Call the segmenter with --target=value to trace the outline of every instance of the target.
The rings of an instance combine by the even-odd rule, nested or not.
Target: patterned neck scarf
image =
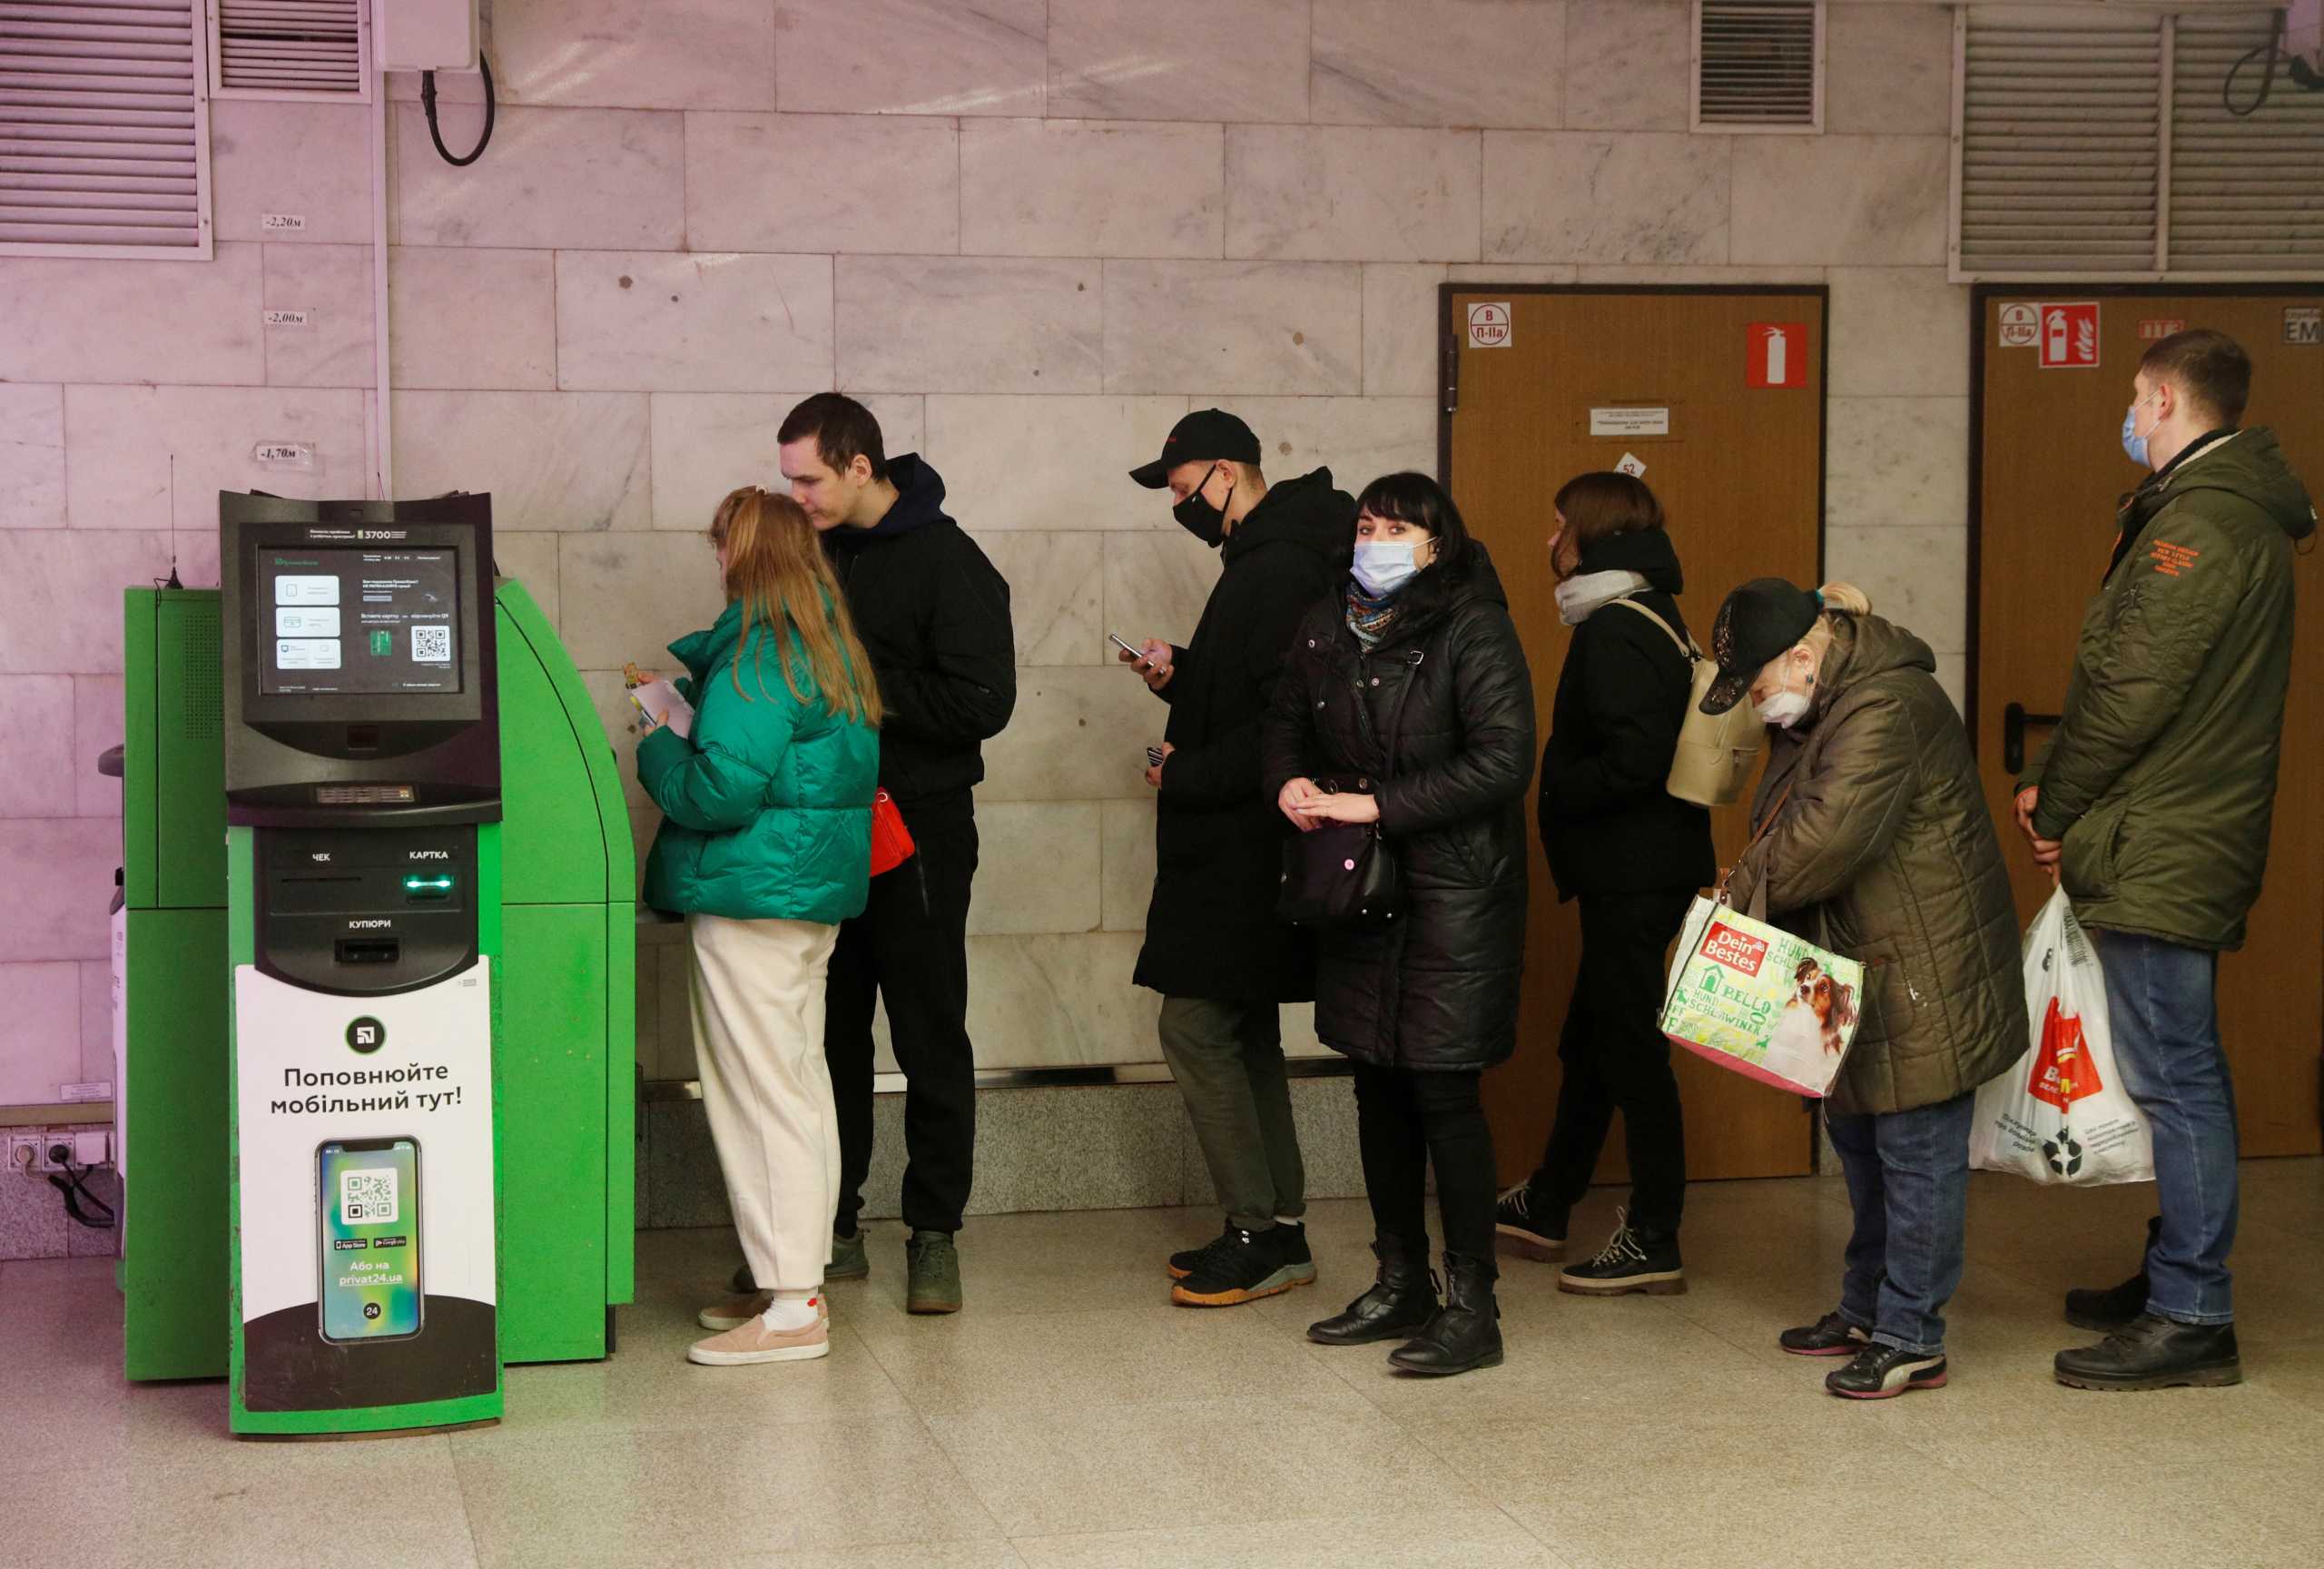
[[[1347,625],[1365,650],[1373,649],[1384,639],[1397,614],[1399,596],[1375,597],[1366,593],[1351,580],[1347,589],[1346,605]]]

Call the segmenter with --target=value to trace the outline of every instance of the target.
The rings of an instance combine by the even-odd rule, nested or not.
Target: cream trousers
[[[691,1005],[702,1092],[745,1258],[761,1290],[811,1290],[821,1287],[831,1253],[841,1159],[833,1092],[823,1046],[826,973],[838,934],[836,926],[783,920],[736,920],[695,913],[687,919],[693,956]]]

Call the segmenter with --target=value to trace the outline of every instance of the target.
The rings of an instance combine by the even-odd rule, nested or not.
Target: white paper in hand
[[[657,678],[629,688],[630,699],[655,726],[667,726],[683,737],[690,738],[695,711],[669,681]]]

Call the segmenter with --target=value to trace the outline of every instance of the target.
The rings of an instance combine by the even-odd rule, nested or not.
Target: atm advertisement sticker
[[[1807,384],[1808,334],[1805,322],[1752,322],[1747,330],[1748,364],[1747,385],[1753,390],[1804,389]]]
[[[2097,369],[2100,364],[2100,305],[2094,301],[2063,303],[2046,303],[2040,306],[2039,366],[2043,369]]]

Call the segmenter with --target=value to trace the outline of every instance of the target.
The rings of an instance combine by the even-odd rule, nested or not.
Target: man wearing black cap
[[[1354,502],[1323,469],[1269,487],[1256,437],[1240,419],[1216,409],[1190,413],[1173,429],[1159,458],[1130,472],[1142,487],[1170,491],[1176,521],[1221,554],[1222,570],[1190,642],[1182,647],[1149,639],[1139,656],[1119,655],[1170,707],[1161,759],[1146,775],[1157,793],[1157,871],[1136,982],[1163,994],[1160,1042],[1184,1097],[1226,1220],[1213,1243],[1172,1257],[1173,1300],[1193,1307],[1231,1306],[1313,1282],[1315,1273],[1304,1229],[1305,1185],[1280,1037],[1279,1004],[1313,999],[1313,952],[1302,934],[1274,919],[1285,823],[1260,789],[1259,728],[1300,617],[1345,576],[1353,546]]]

